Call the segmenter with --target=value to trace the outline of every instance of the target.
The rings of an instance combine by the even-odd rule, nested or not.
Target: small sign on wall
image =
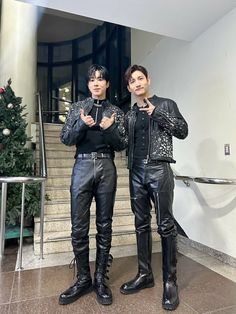
[[[224,144],[224,154],[226,155],[230,155],[230,144]]]

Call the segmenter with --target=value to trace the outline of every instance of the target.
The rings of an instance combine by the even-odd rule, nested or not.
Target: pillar
[[[36,58],[37,50],[37,7],[33,5],[12,0],[2,0],[1,20],[0,49],[0,86],[6,86],[8,78],[12,78],[12,88],[17,96],[22,97],[22,105],[27,104],[26,110],[27,114],[26,119],[28,124],[27,131],[27,135],[31,136],[30,128],[32,122],[35,122],[36,118],[36,70],[37,62]]]

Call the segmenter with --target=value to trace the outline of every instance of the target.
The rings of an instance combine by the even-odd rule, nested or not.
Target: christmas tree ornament
[[[5,93],[5,89],[6,88],[2,87],[0,89],[0,94],[1,94]]]
[[[8,109],[12,109],[14,107],[12,103],[9,103],[7,106]]]
[[[3,129],[2,133],[3,131],[3,135],[8,136],[10,135],[11,131],[9,129],[5,128],[6,129]]]

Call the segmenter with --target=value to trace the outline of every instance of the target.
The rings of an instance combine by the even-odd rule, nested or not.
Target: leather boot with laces
[[[92,279],[90,278],[79,278],[73,285],[62,293],[59,297],[59,304],[64,305],[69,304],[74,302],[82,296],[92,291],[93,290],[92,283]]]
[[[77,264],[77,281],[70,287],[62,293],[60,294],[59,299],[59,304],[64,305],[69,304],[74,302],[82,296],[92,291],[93,290],[92,281],[90,273],[90,270],[88,262],[84,263],[87,259],[87,256],[85,260],[81,258],[80,265],[78,259],[74,258],[71,262],[69,266],[69,268],[74,268],[74,278],[75,276],[75,264]]]
[[[102,272],[100,272],[101,267],[98,267],[95,272],[94,279],[94,290],[97,296],[97,300],[100,304],[104,305],[108,305],[112,304],[112,292],[106,282],[106,279],[109,280],[109,278],[107,275],[108,271],[109,272],[108,268],[110,267],[113,259],[112,255],[109,255],[108,262],[107,260],[106,266]]]

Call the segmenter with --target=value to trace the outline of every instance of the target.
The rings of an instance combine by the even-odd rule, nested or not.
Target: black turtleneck
[[[89,113],[96,123],[92,128],[88,127],[88,129],[84,132],[86,132],[85,136],[82,142],[78,145],[76,155],[80,153],[88,153],[95,152],[110,153],[111,149],[106,145],[103,136],[103,131],[100,127],[99,125],[102,119],[103,113],[103,105],[106,100],[100,100],[94,99],[94,104],[90,112]]]
[[[149,141],[149,122],[150,118],[147,113],[148,112],[142,111],[140,111],[138,106],[136,105],[135,109],[137,114],[137,117],[135,125],[134,134],[134,158],[137,159],[143,159],[147,158]]]

